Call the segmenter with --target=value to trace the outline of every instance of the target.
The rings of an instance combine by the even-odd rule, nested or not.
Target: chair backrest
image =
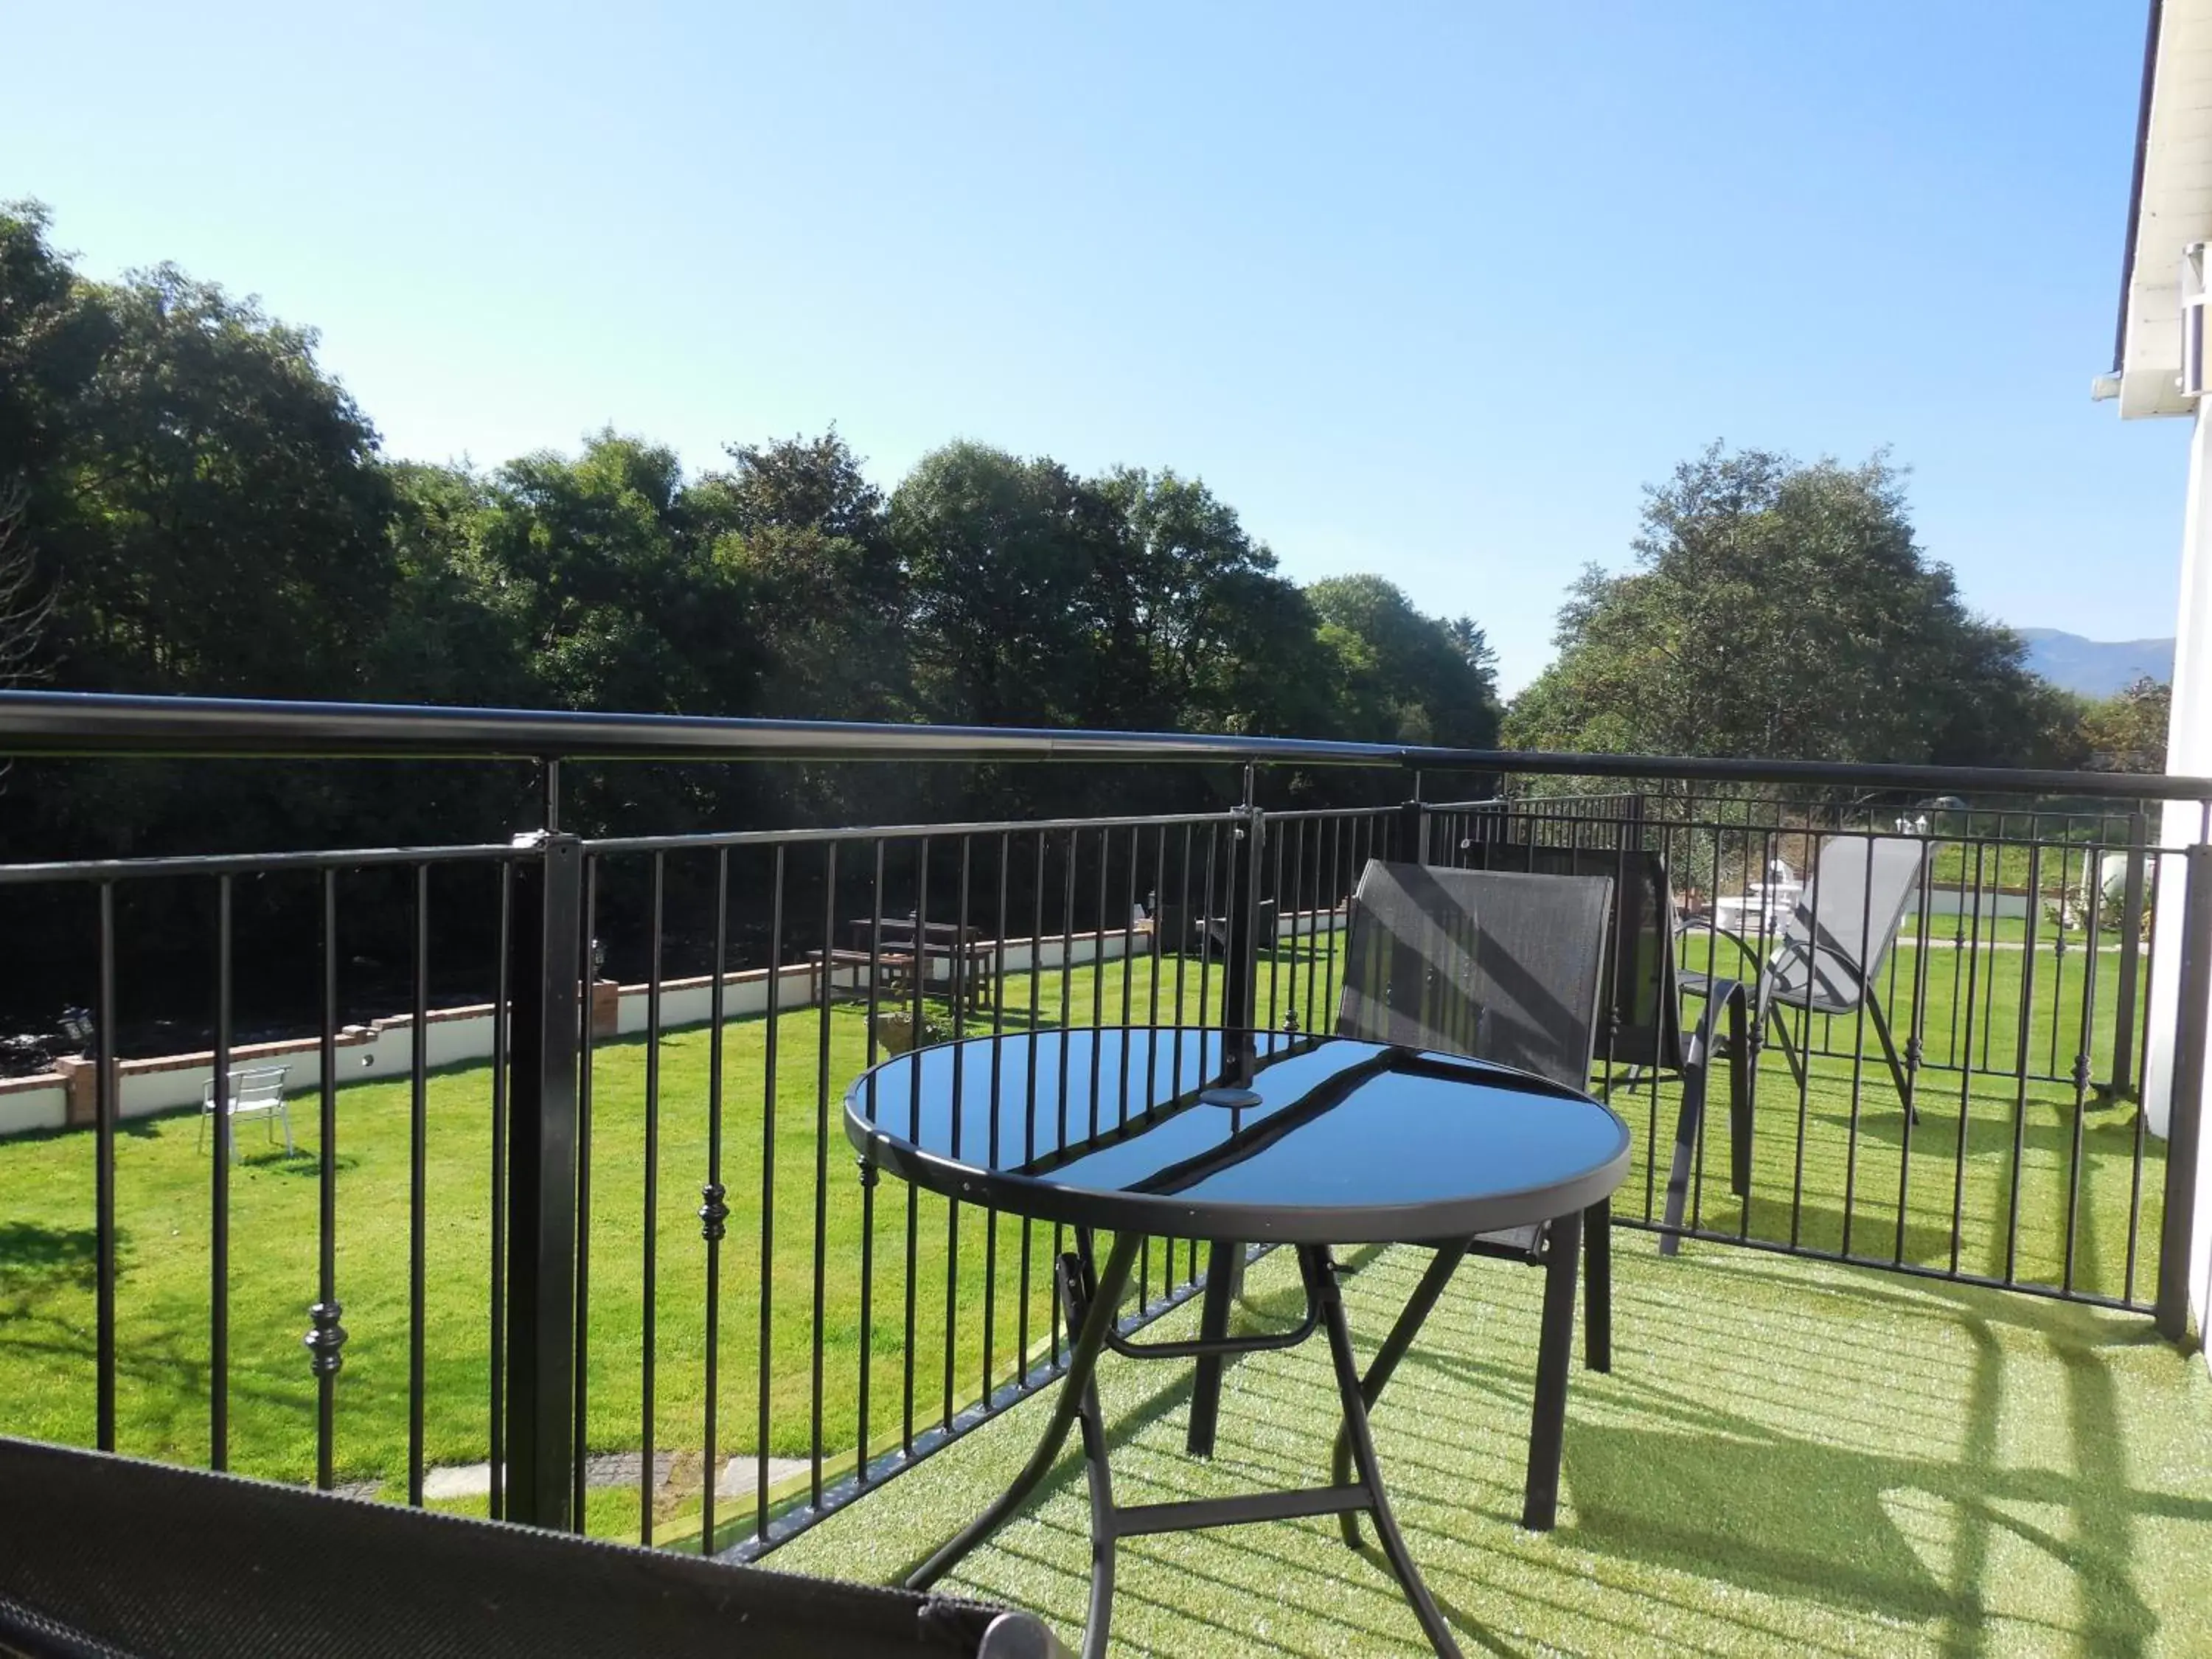
[[[1682,1063],[1674,949],[1676,920],[1665,860],[1656,851],[1469,840],[1459,850],[1460,860],[1469,868],[1612,878],[1614,903],[1608,927],[1609,969],[1602,978],[1596,1026],[1596,1055],[1605,1064],[1679,1070]]]
[[[1784,1005],[1807,998],[1829,1008],[1853,1009],[1875,980],[1905,914],[1923,880],[1932,843],[1923,836],[1839,836],[1826,841],[1761,984],[1764,997]]]
[[[272,1104],[283,1099],[289,1066],[233,1069],[228,1076],[233,1105]],[[215,1097],[216,1079],[211,1078],[203,1085],[203,1104],[211,1104]]]
[[[1341,1035],[1500,1061],[1579,1090],[1589,1086],[1613,884],[1606,878],[1458,870],[1370,860],[1364,867],[1352,902],[1345,983],[1335,1029]]]
[[[289,1067],[278,1066],[252,1069],[234,1073],[234,1085],[240,1101],[265,1102],[282,1098]]]

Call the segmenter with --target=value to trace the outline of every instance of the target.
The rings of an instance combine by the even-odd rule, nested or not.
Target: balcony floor
[[[1616,1231],[1616,1369],[1572,1379],[1559,1528],[1537,1535],[1517,1527],[1540,1273],[1493,1261],[1466,1266],[1376,1414],[1377,1447],[1409,1544],[1469,1655],[2212,1653],[2212,1385],[2201,1362],[2159,1342],[2143,1317],[1694,1243],[1668,1261],[1650,1234]],[[1362,1560],[1319,1518],[1131,1540],[1120,1550],[1115,1652],[1159,1656],[1400,1654],[1426,1649],[1371,1545]],[[1121,1502],[1155,1501],[1316,1482],[1336,1421],[1323,1345],[1246,1358],[1230,1370],[1216,1460],[1201,1466],[1181,1454],[1189,1389],[1187,1365],[1107,1359],[1101,1375]],[[881,1582],[894,1577],[1001,1489],[1042,1427],[1042,1402],[1028,1402],[771,1556],[774,1566]],[[1087,1508],[1080,1462],[1071,1450],[1029,1511],[967,1562],[950,1587],[1038,1611],[1068,1638],[1079,1630],[1088,1577]],[[1421,1255],[1401,1249],[1368,1258],[1346,1288],[1358,1340],[1376,1340],[1413,1285]],[[1291,1263],[1279,1255],[1254,1268],[1247,1305],[1288,1317],[1297,1297]]]

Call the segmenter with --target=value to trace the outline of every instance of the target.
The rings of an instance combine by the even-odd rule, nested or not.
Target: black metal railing
[[[2154,1309],[2169,1331],[2180,1328],[2192,1108],[2179,1072],[2202,1044],[2201,957],[2180,939],[2206,907],[2192,853],[2157,851],[2139,803],[2044,805],[1743,787],[1712,793],[1656,776],[1646,792],[1585,796],[1536,793],[1432,806],[1425,854],[1435,861],[1600,870],[1632,880],[1631,859],[1657,872],[1656,926],[1615,932],[1613,951],[1662,951],[1680,976],[1737,978],[1756,991],[1799,933],[1849,941],[1827,963],[1846,979],[1849,959],[1869,971],[1839,1012],[1811,984],[1771,997],[1743,1057],[1757,1133],[1778,1155],[1753,1158],[1749,1182],[1735,1182],[1723,1138],[1701,1139],[1671,1173],[1687,1190],[1664,1188],[1669,1090],[1650,1054],[1601,1044],[1601,1070],[1617,1104],[1642,1100],[1641,1222],[1670,1231],[2125,1307]],[[1882,842],[1917,848],[1920,861],[1893,915],[1875,916],[1872,890],[1824,906],[1816,872],[1840,854],[1846,872]],[[2141,1097],[2155,1041],[2170,1042],[2173,1125],[2161,1138]],[[2154,963],[2185,981],[2154,1022]]]
[[[529,760],[541,778],[542,824],[508,843],[0,866],[0,904],[37,923],[18,947],[86,964],[93,1037],[89,1124],[0,1148],[0,1222],[62,1250],[88,1203],[86,1285],[62,1273],[0,1307],[0,1355],[22,1378],[0,1425],[174,1457],[228,1467],[432,1502],[478,1462],[491,1514],[754,1556],[968,1431],[1055,1376],[1065,1337],[1047,1267],[1066,1243],[1049,1229],[876,1182],[842,1148],[842,1093],[885,1047],[1043,1024],[1332,1026],[1351,895],[1367,860],[1595,856],[1628,891],[1633,857],[1678,921],[1735,921],[1741,951],[1705,931],[1614,932],[1618,983],[1655,949],[1672,976],[1726,971],[1755,983],[1795,914],[1777,864],[1802,877],[1831,846],[1917,836],[1927,861],[1872,988],[1846,1017],[1783,1006],[1802,1066],[1788,1066],[1760,1021],[1741,1054],[1753,1155],[1741,1182],[1721,1116],[1684,1125],[1675,991],[1643,1023],[1617,1003],[1599,1074],[1641,1143],[1623,1218],[1661,1231],[2150,1310],[2179,1334],[2212,927],[2206,849],[2160,850],[2143,805],[2212,799],[2208,780],[1496,753],[1332,743],[0,694],[0,754]],[[1243,768],[1238,805],[1167,815],[587,838],[562,820],[562,763],[600,759],[1139,762]],[[177,1126],[136,1115],[164,1032],[206,1030],[202,1073],[217,1102],[258,1048],[238,1042],[243,963],[260,1024],[298,1025],[309,1156],[236,1165],[237,1125],[218,1110],[207,1170],[183,1157]],[[1376,805],[1275,810],[1263,805],[1275,769],[1375,768]],[[1203,1282],[1199,1240],[1146,1243],[1129,1321],[1176,1307]],[[2154,1050],[2173,1079],[2164,1139],[2139,1098]],[[1424,802],[1425,773],[1482,779],[1472,799]],[[1875,1018],[1903,1032],[1893,1101]],[[179,1255],[205,1272],[204,1307],[173,1276]],[[1556,779],[1620,779],[1601,795],[1559,794]],[[371,939],[405,963],[359,963],[352,940]]]

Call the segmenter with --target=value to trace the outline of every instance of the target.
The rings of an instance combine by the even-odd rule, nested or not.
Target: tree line
[[[96,282],[54,246],[42,208],[0,208],[0,679],[65,689],[905,721],[1198,731],[1522,748],[2004,765],[2162,764],[2164,704],[2155,686],[2091,705],[2028,673],[2011,630],[1975,616],[1914,537],[1900,471],[1881,454],[1856,466],[1715,445],[1649,492],[1629,570],[1583,572],[1560,612],[1556,661],[1504,710],[1484,631],[1470,616],[1430,617],[1373,574],[1297,584],[1200,478],[1121,465],[1096,475],[964,440],[933,451],[886,490],[836,432],[730,446],[715,465],[689,474],[666,446],[613,432],[489,467],[389,459],[367,414],[317,362],[315,337],[170,265]],[[17,848],[107,853],[501,835],[529,815],[530,780],[446,766],[374,769],[140,765],[16,769],[3,811]],[[1235,781],[1137,769],[627,767],[588,769],[569,791],[580,829],[626,829],[1188,806]],[[1314,801],[1401,787],[1322,774],[1275,783]]]
[[[1474,620],[1425,617],[1390,582],[1362,574],[1299,586],[1200,478],[1122,465],[1093,476],[969,441],[947,443],[885,491],[837,432],[731,446],[717,465],[689,476],[669,447],[615,432],[489,468],[390,460],[368,416],[317,361],[315,336],[170,266],[94,282],[52,245],[44,210],[21,203],[0,211],[0,661],[16,684],[112,691],[1313,736],[1491,746],[1500,724],[1492,651]],[[88,853],[504,832],[527,785],[415,767],[397,791],[349,769],[139,766],[19,769],[10,791],[15,836]],[[791,818],[879,822],[899,809],[1125,810],[1190,792],[1133,769],[1103,778],[1012,768],[890,780],[778,768],[593,769],[572,787],[579,827],[675,829]]]

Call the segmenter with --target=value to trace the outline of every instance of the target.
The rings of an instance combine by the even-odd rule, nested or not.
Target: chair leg
[[[1753,1125],[1752,1094],[1754,1058],[1748,1039],[1748,992],[1738,984],[1729,999],[1727,1011],[1729,1027],[1729,1103],[1731,1127],[1731,1173],[1733,1191],[1748,1204],[1751,1196]]]
[[[1701,1053],[1684,1065],[1682,1093],[1678,1111],[1675,1137],[1667,1184],[1663,1218],[1666,1230],[1660,1234],[1659,1250],[1663,1256],[1678,1255],[1680,1243],[1677,1230],[1684,1224],[1688,1188],[1703,1114],[1710,1065],[1710,1054]]]
[[[1911,1086],[1894,1044],[1887,1018],[1878,1000],[1869,989],[1865,1005],[1881,1042],[1901,1102],[1905,1109],[1909,1121],[1916,1126],[1919,1121],[1913,1090]]]
[[[289,1160],[296,1154],[289,1115],[289,1103],[279,1108],[283,1127],[286,1156]]]
[[[1550,1531],[1556,1520],[1583,1216],[1576,1212],[1552,1220],[1527,1469],[1522,1527],[1530,1531]]]
[[[1795,1082],[1802,1092],[1808,1083],[1803,1062],[1791,1037],[1779,1007],[1770,1006],[1766,1014],[1766,1023],[1771,1025],[1780,1044]]]
[[[1611,1297],[1610,1199],[1589,1207],[1583,1213],[1584,1291],[1584,1365],[1589,1370],[1606,1374],[1611,1370],[1612,1303]]]
[[[199,1123],[196,1140],[196,1154],[204,1151],[205,1139],[209,1113],[204,1109]]]

